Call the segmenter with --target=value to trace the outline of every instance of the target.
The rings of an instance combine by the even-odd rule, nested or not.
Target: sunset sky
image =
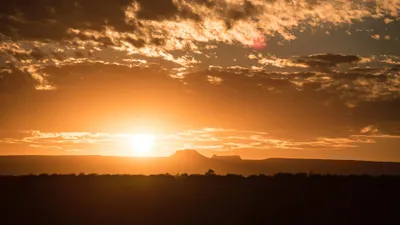
[[[42,154],[57,155],[120,155],[169,156],[179,149],[195,149],[206,155],[218,154],[223,155],[238,154],[244,158],[257,159],[274,157],[348,159],[383,161],[400,161],[400,0],[245,0],[12,0],[1,2],[0,10],[0,155]],[[141,148],[142,154],[136,154],[137,148]]]

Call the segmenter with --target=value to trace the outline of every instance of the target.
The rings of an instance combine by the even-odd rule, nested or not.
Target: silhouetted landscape
[[[169,157],[147,158],[122,157],[100,156],[6,156],[0,157],[0,174],[5,175],[18,175],[52,173],[62,174],[79,173],[118,174],[163,174],[167,173],[171,174],[186,173],[192,174],[204,172],[211,168],[221,174],[231,173],[245,175],[260,174],[271,175],[282,172],[285,173],[307,173],[353,175],[400,175],[400,163],[380,162],[373,162],[342,160],[289,159],[244,160],[237,156],[214,156],[210,158],[204,156],[193,150],[181,150]]]
[[[397,224],[398,203],[400,202],[400,164],[354,161],[286,159],[244,160],[237,156],[221,156],[205,157],[193,150],[182,150],[169,157],[161,158],[147,158],[88,156],[12,156],[0,157],[0,207],[0,225],[91,224],[95,225],[110,224],[202,224],[295,224],[300,223],[307,224]],[[129,174],[152,174],[150,175],[127,175]]]
[[[233,174],[220,176],[210,170],[202,175],[190,175],[186,174],[174,175],[98,175],[94,174],[86,175],[50,175],[4,176],[0,177],[0,224],[5,225],[53,225],[72,224],[76,225],[129,224],[243,224],[380,224],[398,224],[398,205],[400,201],[400,177],[392,176],[343,176],[308,174],[278,174],[274,176],[256,175],[245,177]]]

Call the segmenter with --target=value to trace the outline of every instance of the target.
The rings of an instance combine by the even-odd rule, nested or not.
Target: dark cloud
[[[106,27],[110,27],[120,32],[133,32],[141,29],[143,25],[142,21],[152,20],[155,21],[171,20],[175,21],[182,20],[191,20],[199,22],[203,19],[202,16],[193,11],[187,4],[200,4],[208,7],[213,10],[213,17],[218,17],[225,22],[229,30],[236,21],[249,19],[261,14],[261,10],[250,1],[244,1],[237,3],[229,3],[225,1],[191,1],[153,0],[105,0],[100,2],[95,0],[58,0],[60,1],[46,0],[29,1],[25,0],[16,0],[3,3],[0,12],[0,33],[13,38],[20,39],[63,40],[74,37],[77,37],[84,40],[88,38],[78,34],[71,35],[68,31],[71,29],[104,31]],[[127,23],[126,12],[136,14],[134,20]],[[127,8],[135,3],[139,6],[138,12],[133,12],[134,8]]]
[[[51,57],[53,57],[57,60],[63,60],[65,58],[65,54],[61,52],[53,52],[55,51],[51,52]]]
[[[129,0],[106,0],[102,1],[90,0],[80,0],[76,1],[64,0],[53,1],[49,0],[30,1],[26,0],[15,0],[11,1],[3,2],[0,11],[0,15],[2,26],[0,26],[0,32],[10,37],[28,39],[40,39],[61,40],[66,38],[67,30],[71,28],[80,29],[84,29],[103,30],[105,26],[110,26],[121,31],[131,30],[132,28],[125,23],[125,8],[132,2]]]
[[[46,54],[38,48],[34,48],[29,54],[30,54],[30,56],[36,60],[41,60],[45,58],[46,58]]]
[[[340,64],[350,63],[354,63],[359,61],[362,59],[358,56],[356,55],[352,55],[330,54],[314,54],[316,55],[305,56],[299,57],[295,59],[294,58],[294,62],[304,64],[312,68],[325,70],[336,66]]]
[[[161,46],[165,45],[165,40],[160,38],[153,38],[151,41],[151,43],[157,46]]]
[[[21,71],[15,68],[10,68],[12,69],[6,68],[8,69],[3,69],[5,70],[0,69],[0,94],[15,93],[25,92],[34,90],[34,87],[37,83],[31,76],[29,73]]]
[[[400,65],[395,65],[389,69],[391,70],[389,71],[395,72],[399,72],[400,70]]]
[[[227,29],[231,29],[235,22],[252,18],[254,19],[262,13],[262,9],[258,6],[254,5],[251,1],[246,0],[235,2],[229,2],[224,0],[222,1],[198,0],[190,0],[189,3],[194,4],[207,7],[207,8],[212,10],[216,13],[215,16],[222,18],[225,22]]]
[[[362,67],[353,67],[355,68],[350,68],[350,71],[354,72],[367,73],[371,73],[380,71],[380,69],[378,68]]]
[[[227,9],[226,14],[226,20],[225,22],[228,29],[230,29],[236,21],[237,21],[250,18],[255,17],[259,15],[261,11],[251,2],[246,0],[245,2],[244,0],[242,5],[234,5]]]
[[[0,33],[14,38],[25,39],[61,40],[72,36],[67,34],[69,29],[85,29],[101,31],[107,26],[119,31],[135,31],[135,24],[126,24],[125,10],[136,1],[139,5],[140,9],[137,13],[137,18],[147,20],[162,20],[166,19],[170,20],[181,19],[185,19],[200,20],[201,18],[187,7],[177,7],[172,0],[139,0],[135,1],[131,0],[106,0],[102,1],[92,0],[76,0],[78,1],[62,0],[57,1],[49,0],[39,0],[35,1],[19,0],[4,2],[0,10],[0,20],[2,25],[0,27]]]
[[[174,20],[178,18],[183,19],[191,19],[197,21],[201,20],[200,16],[191,11],[191,9],[187,7],[178,8],[172,0],[137,0],[140,6],[140,9],[137,14],[138,19],[153,20]]]
[[[80,51],[76,51],[75,53],[75,57],[78,58],[84,58],[85,56],[85,54],[84,53]]]
[[[129,38],[130,37],[126,38],[126,41],[134,46],[138,48],[144,47],[146,45],[146,41],[142,39],[137,39]]]

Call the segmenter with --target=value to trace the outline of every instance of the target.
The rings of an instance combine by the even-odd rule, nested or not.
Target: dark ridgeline
[[[254,160],[243,160],[238,156],[214,156],[210,158],[204,156],[193,150],[182,150],[169,157],[140,159],[128,157],[92,156],[6,156],[0,157],[0,175],[17,175],[49,173],[66,174],[75,173],[122,174],[159,174],[168,173],[172,174],[183,173],[202,173],[211,168],[221,174],[231,173],[244,175],[259,174],[271,175],[282,172],[287,173],[307,173],[312,172],[322,174],[340,174],[347,175],[354,174],[361,175],[365,174],[372,175],[400,175],[400,163],[378,162],[351,161],[347,160],[326,160],[304,159],[276,159]]]
[[[164,175],[143,176],[113,175],[70,175],[8,176],[0,177],[0,225],[7,225],[137,225],[164,224],[185,225],[196,224],[200,225],[213,224],[218,225],[253,224],[328,224],[343,225],[352,224],[356,225],[371,224],[399,224],[400,184],[400,177],[388,176],[340,176],[308,174],[279,174],[273,177],[260,175],[246,177],[234,175],[219,176],[209,170],[205,175],[191,175],[183,174],[178,176]]]

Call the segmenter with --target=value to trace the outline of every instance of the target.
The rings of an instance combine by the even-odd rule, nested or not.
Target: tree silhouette
[[[214,170],[210,169],[204,174],[207,176],[215,176],[216,174]]]

